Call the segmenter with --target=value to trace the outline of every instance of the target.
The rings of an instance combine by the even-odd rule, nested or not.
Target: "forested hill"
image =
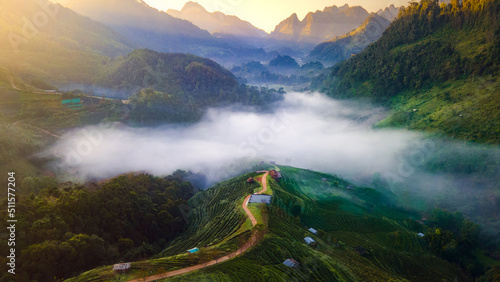
[[[197,97],[208,100],[210,95],[214,93],[233,91],[238,87],[238,83],[232,73],[211,60],[187,54],[181,54],[161,53],[145,49],[142,49],[134,51],[125,57],[115,59],[107,69],[106,73],[97,83],[97,85],[112,88],[116,90],[121,90],[130,95],[143,88],[151,88],[155,90],[162,91],[172,94],[183,94],[190,93],[194,98]]]
[[[276,92],[240,84],[232,73],[213,61],[203,58],[188,54],[173,54],[161,53],[145,49],[134,51],[126,57],[116,58],[107,69],[106,73],[95,85],[113,89],[127,97],[134,94],[131,98],[133,108],[131,114],[132,119],[141,123],[174,122],[196,121],[200,117],[206,107],[227,105],[233,103],[248,105],[262,106],[269,102],[280,99],[281,95]]]
[[[187,227],[180,208],[194,193],[192,185],[184,180],[192,174],[177,170],[173,175],[162,178],[144,174],[132,173],[97,183],[88,183],[83,186],[69,182],[59,183],[56,179],[47,177],[28,177],[21,184],[23,188],[16,200],[16,208],[21,211],[17,215],[19,223],[16,227],[23,231],[21,236],[16,238],[18,265],[15,281],[58,281],[75,275],[85,270],[104,264],[110,264],[123,260],[137,260],[155,254],[164,248],[167,241],[182,233]],[[1,281],[12,281],[12,275],[6,272],[2,276]],[[5,244],[0,248],[3,253],[7,253],[9,246]],[[5,265],[8,259],[4,256],[0,261]],[[6,199],[2,204],[2,208],[8,208]],[[6,215],[2,215],[2,220],[6,220]]]
[[[390,104],[394,110],[394,114],[380,124],[443,132],[460,139],[499,143],[499,121],[496,115],[500,106],[500,102],[497,96],[500,56],[499,0],[463,1],[454,0],[449,4],[440,4],[433,0],[423,0],[419,3],[412,3],[401,11],[398,19],[393,22],[381,38],[358,55],[333,67],[329,73],[313,82],[313,87],[320,88],[331,96],[344,98],[367,97],[377,101]]]

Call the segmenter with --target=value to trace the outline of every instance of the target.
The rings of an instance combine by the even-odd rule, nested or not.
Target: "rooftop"
[[[249,203],[263,203],[270,204],[271,202],[272,196],[268,195],[262,195],[252,194],[248,202]]]
[[[128,270],[131,266],[131,262],[126,263],[114,264],[113,269],[115,271],[119,271]]]

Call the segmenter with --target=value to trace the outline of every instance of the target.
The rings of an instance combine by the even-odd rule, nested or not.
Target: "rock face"
[[[400,7],[395,7],[395,6],[391,4],[390,6],[382,10],[382,9],[376,12],[376,14],[390,21],[391,22],[395,19],[396,19],[399,13]]]
[[[349,33],[318,45],[313,50],[305,60],[310,62],[317,61],[323,63],[326,67],[331,66],[339,62],[350,58],[353,54],[357,54],[364,50],[368,45],[379,39],[390,24],[390,21],[376,14],[371,14],[359,28]]]
[[[347,4],[341,7],[334,6],[330,7],[326,7],[323,11],[309,12],[301,22],[295,13],[277,25],[274,31],[270,34],[270,38],[278,40],[282,40],[315,43],[317,44],[347,33],[359,27],[370,14],[360,6],[350,7]]]
[[[245,37],[264,37],[268,34],[262,30],[257,28],[250,23],[235,16],[227,15],[221,12],[210,13],[201,5],[195,2],[187,2],[183,8],[180,11],[171,9],[167,11],[168,14],[176,18],[187,20],[201,28],[208,31],[212,34],[223,34],[240,36]]]

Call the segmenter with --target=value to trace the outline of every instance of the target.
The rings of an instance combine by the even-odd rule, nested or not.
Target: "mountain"
[[[306,59],[308,62],[318,61],[327,66],[332,66],[351,57],[353,54],[357,54],[364,50],[367,46],[380,38],[385,30],[390,25],[390,21],[383,17],[376,14],[371,14],[360,27],[353,31],[341,36],[320,44],[313,49]]]
[[[313,43],[317,44],[347,33],[359,27],[370,14],[360,6],[350,7],[347,4],[341,7],[334,6],[330,7],[326,7],[323,11],[309,12],[301,22],[295,13],[277,25],[273,32],[270,33],[270,38],[277,40],[282,40]]]
[[[403,9],[399,18],[393,22],[379,40],[354,57],[333,67],[329,72],[315,81],[312,87],[318,87],[331,96],[342,98],[367,97],[393,107],[393,114],[385,120],[379,126],[393,126],[444,133],[461,140],[500,143],[500,121],[498,114],[500,103],[498,97],[500,57],[500,0],[473,1],[453,2],[447,5],[439,5],[436,1],[423,0]]]
[[[255,47],[236,40],[222,40],[212,36],[208,31],[203,30],[186,20],[175,18],[170,15],[149,6],[144,2],[139,0],[75,0],[67,2],[67,6],[75,11],[107,25],[119,32],[142,48],[146,48],[161,52],[175,52],[192,54],[213,59],[222,64],[231,65],[237,62],[247,62],[253,59],[269,59],[264,49]]]
[[[240,84],[232,73],[210,59],[203,58],[188,54],[177,53],[173,54],[157,52],[145,49],[134,51],[126,57],[116,59],[109,63],[103,76],[95,82],[93,86],[112,90],[120,98],[130,98],[132,107],[131,116],[133,121],[143,124],[153,124],[165,122],[183,122],[198,121],[207,107],[222,106],[234,103],[256,106],[263,106],[268,102],[279,100],[282,95],[271,91],[263,93],[255,89]]]
[[[212,34],[217,34],[217,36],[230,35],[234,35],[244,37],[254,37],[259,38],[264,37],[268,34],[264,31],[255,27],[251,23],[242,20],[235,16],[226,15],[218,11],[210,14],[204,7],[197,3],[191,1],[186,3],[180,11],[172,9],[170,9],[166,12],[173,17],[190,21],[199,27],[210,32]]]
[[[0,46],[2,53],[0,60],[2,64],[0,84],[7,88],[73,90],[77,88],[114,98],[126,99],[137,93],[131,119],[138,122],[185,121],[193,121],[200,117],[206,107],[234,103],[260,105],[264,104],[260,91],[241,85],[230,72],[212,60],[185,54],[166,54],[144,49],[132,51],[135,46],[111,28],[80,15],[71,10],[44,0],[28,0],[22,3],[5,0],[0,0],[0,35],[11,40],[10,44]],[[155,106],[162,105],[163,109],[143,107],[143,103],[150,102],[157,99]],[[279,99],[279,95],[267,93],[266,99],[274,100]],[[37,22],[43,15],[47,20],[43,25]]]
[[[34,79],[48,80],[60,82],[88,83],[96,79],[99,75],[103,64],[111,57],[128,54],[136,46],[123,36],[109,27],[82,16],[71,10],[45,0],[32,0],[18,1],[0,0],[0,37],[6,39],[4,44],[0,44],[0,62],[3,67],[9,69],[12,75],[25,80],[28,84]]]
[[[249,281],[407,281],[432,281],[451,280],[466,281],[472,278],[451,261],[463,260],[471,270],[481,264],[468,257],[478,239],[474,236],[478,226],[456,214],[441,212],[424,224],[420,214],[405,210],[395,205],[393,194],[383,189],[375,189],[354,185],[338,177],[313,171],[283,166],[260,165],[255,167],[255,171],[266,169],[278,169],[282,178],[266,176],[267,188],[263,194],[272,195],[270,203],[244,203],[245,199],[256,191],[263,191],[259,182],[263,176],[263,172],[252,172],[229,179],[196,194],[187,201],[185,221],[189,222],[186,232],[168,243],[168,247],[154,258],[131,263],[133,269],[125,274],[109,271],[114,266],[108,265],[85,272],[67,281],[88,281],[138,279],[171,271],[199,265],[202,271],[189,271],[181,276],[169,277],[174,281],[197,281],[205,279],[219,281],[241,281],[243,276]],[[195,247],[199,248],[197,252],[189,254],[185,251]],[[294,263],[294,267],[288,267],[283,263],[287,260]],[[304,241],[307,237],[315,241],[311,243]],[[249,217],[248,212],[254,216],[253,223]],[[441,221],[434,223],[433,219],[440,217]],[[443,259],[448,253],[452,259]],[[448,230],[462,230],[456,233]],[[247,250],[238,254],[237,250]]]
[[[138,45],[164,52],[173,52],[188,51],[192,48],[197,48],[200,44],[205,43],[213,42],[214,38],[206,31],[201,29],[188,21],[175,18],[167,14],[149,6],[144,2],[140,0],[76,0],[66,3],[67,7],[75,11],[96,21],[106,24],[132,40]]]
[[[383,9],[381,9],[375,13],[391,22],[396,19],[399,13],[400,9],[399,7],[395,7],[392,3],[390,6],[382,10]]]

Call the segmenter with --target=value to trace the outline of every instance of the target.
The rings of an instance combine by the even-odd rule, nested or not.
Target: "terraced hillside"
[[[424,227],[415,221],[419,215],[394,208],[391,196],[369,188],[357,187],[337,177],[312,171],[288,167],[280,167],[283,178],[277,182],[268,177],[268,187],[272,191],[273,202],[261,213],[268,223],[268,231],[259,245],[242,255],[221,263],[183,275],[169,278],[174,281],[291,281],[387,281],[391,280],[434,281],[457,279],[461,282],[467,278],[450,263],[433,255],[427,250],[424,238],[420,238],[417,234],[424,231]],[[243,196],[257,188],[258,184],[248,184],[245,180],[259,175],[251,173],[221,183],[194,196],[189,202],[191,209],[189,214],[190,224],[188,232],[174,241],[161,255],[166,257],[134,263],[130,272],[122,275],[115,275],[108,266],[85,273],[74,280],[110,280],[123,281],[206,262],[236,249],[250,236],[248,222],[244,223],[244,218],[240,207]],[[291,257],[301,264],[296,268],[289,268],[282,263]],[[202,247],[199,253],[190,255],[184,252],[191,247]],[[306,236],[312,237],[316,242],[308,245],[303,241]],[[317,229],[317,235],[307,231],[311,227]]]
[[[273,204],[267,208],[269,216],[269,231],[261,244],[242,256],[222,264],[173,279],[174,281],[201,280],[205,279],[219,281],[235,280],[254,281],[284,280],[289,281],[387,281],[393,279],[420,281],[437,281],[443,279],[464,279],[461,273],[450,263],[434,256],[425,249],[425,241],[416,234],[423,231],[423,226],[413,220],[417,215],[393,208],[391,198],[369,188],[356,187],[337,177],[316,172],[288,167],[281,167],[283,178],[278,182],[270,181],[269,185],[273,192]],[[298,268],[291,269],[281,263],[288,258],[293,258],[301,264]],[[306,245],[304,239],[307,235],[317,241],[317,245],[313,247]],[[318,230],[317,236],[306,230],[311,227]]]
[[[133,263],[129,274],[115,276],[110,265],[89,271],[69,281],[105,281],[112,278],[118,281],[127,281],[131,279],[143,277],[206,263],[213,260],[233,253],[249,241],[253,230],[260,229],[266,215],[256,211],[252,205],[248,205],[258,223],[254,229],[250,221],[241,207],[244,198],[248,195],[259,190],[261,186],[259,182],[251,183],[245,182],[249,177],[260,178],[264,173],[250,173],[220,183],[209,189],[198,193],[189,200],[189,212],[185,218],[190,223],[187,232],[177,238],[160,254],[151,260]],[[201,250],[193,254],[187,254],[186,250],[197,247]]]

